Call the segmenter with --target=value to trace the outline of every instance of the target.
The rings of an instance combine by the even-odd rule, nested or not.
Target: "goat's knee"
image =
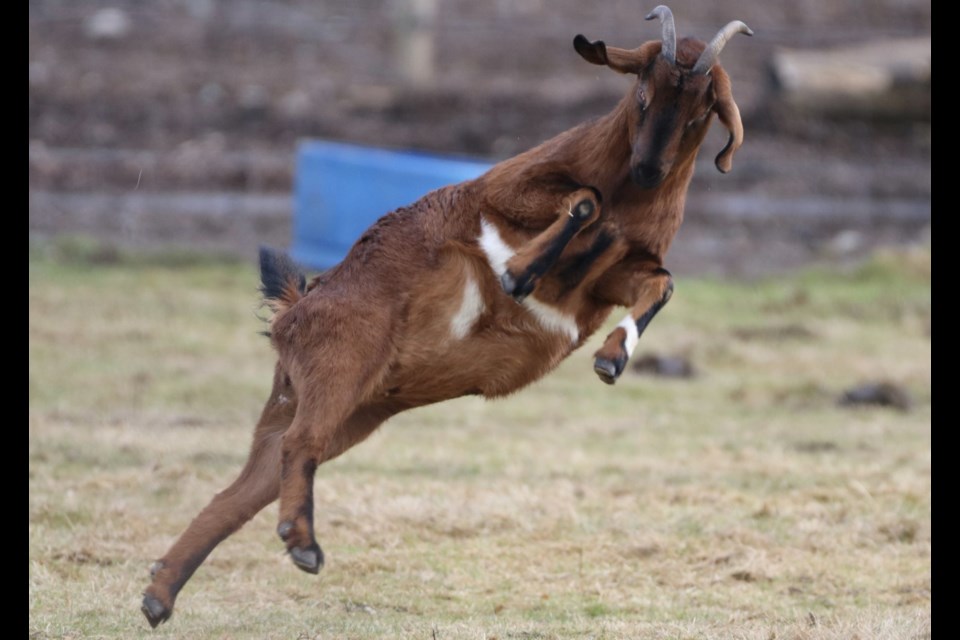
[[[600,191],[592,187],[585,187],[576,191],[568,197],[567,214],[568,216],[577,220],[581,229],[595,222],[599,216],[600,211],[601,197]]]

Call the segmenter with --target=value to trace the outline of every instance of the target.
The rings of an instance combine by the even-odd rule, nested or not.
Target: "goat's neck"
[[[626,97],[607,115],[573,129],[561,152],[569,157],[576,168],[575,174],[582,183],[597,187],[605,194],[612,193],[625,181],[629,180],[629,164],[631,153],[628,124],[630,101]]]

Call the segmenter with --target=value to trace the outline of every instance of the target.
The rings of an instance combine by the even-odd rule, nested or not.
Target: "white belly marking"
[[[466,337],[485,309],[484,301],[475,278],[471,275],[467,275],[461,305],[450,321],[450,329],[453,336],[457,339],[462,339]]]

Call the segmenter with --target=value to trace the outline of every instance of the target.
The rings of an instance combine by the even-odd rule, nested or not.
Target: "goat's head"
[[[729,77],[717,62],[717,57],[729,38],[737,33],[754,34],[742,21],[729,22],[708,44],[687,37],[677,42],[672,11],[660,4],[645,19],[659,18],[662,26],[662,40],[649,42],[630,50],[606,46],[602,41],[591,42],[579,34],[574,40],[574,48],[588,62],[609,67],[617,72],[635,74],[637,78],[632,95],[628,97],[628,129],[631,148],[630,171],[633,181],[643,188],[655,188],[667,176],[677,160],[696,152],[705,136],[714,112],[729,131],[729,140],[714,162],[724,174],[731,169],[733,153],[742,145],[743,129],[738,107],[733,99]]]

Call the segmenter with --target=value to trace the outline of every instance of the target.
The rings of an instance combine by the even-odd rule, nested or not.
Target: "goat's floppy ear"
[[[604,65],[620,73],[639,73],[660,50],[660,41],[646,43],[639,48],[630,50],[613,47],[607,47],[603,41],[590,42],[587,38],[579,34],[574,39],[573,44],[577,53],[587,61],[596,65]]]
[[[733,98],[729,76],[720,66],[716,64],[709,73],[713,76],[713,84],[716,97],[714,108],[721,122],[729,130],[729,137],[727,143],[715,159],[715,164],[719,171],[726,173],[730,171],[734,153],[741,147],[743,140],[743,127],[739,109]]]

